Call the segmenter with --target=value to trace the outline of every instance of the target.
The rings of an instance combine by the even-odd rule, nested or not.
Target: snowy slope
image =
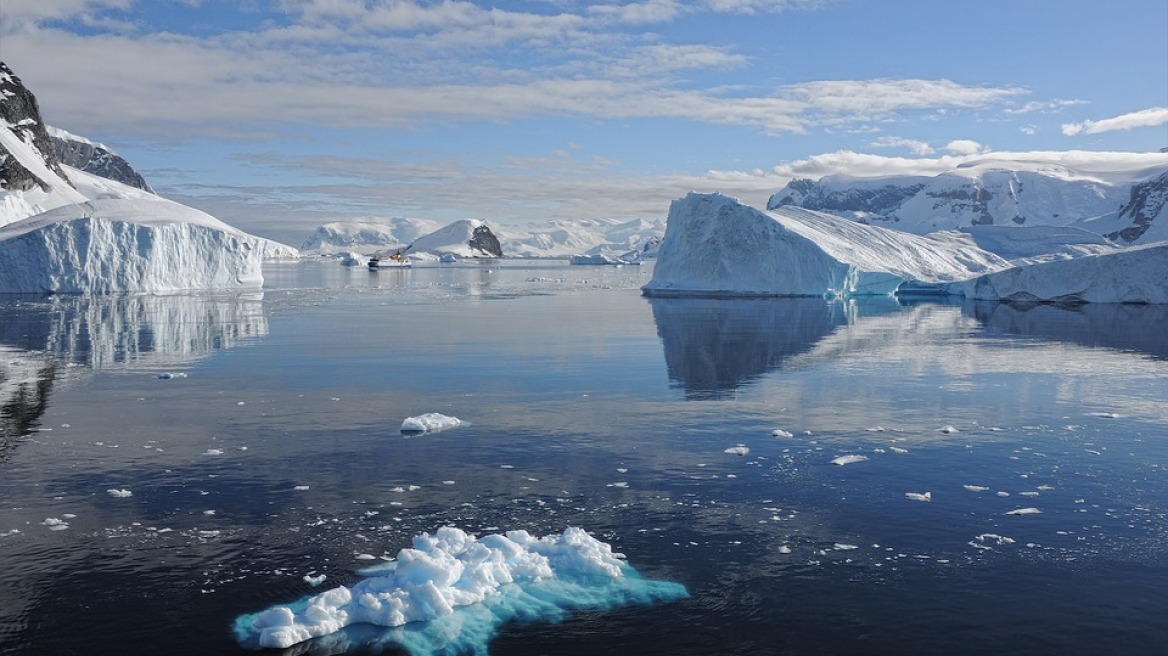
[[[954,231],[936,236],[920,236],[860,224],[827,214],[787,207],[769,213],[756,210],[725,196],[692,193],[671,205],[666,233],[661,244],[652,281],[643,290],[648,295],[844,296],[894,293],[905,281],[937,283],[963,280],[987,271],[1007,268],[1008,262],[976,247],[968,237]]]
[[[149,192],[153,191],[142,175],[135,170],[128,162],[111,148],[103,144],[91,141],[85,138],[51,126],[46,126],[52,145],[53,151],[59,162],[63,165]]]
[[[454,222],[436,231],[416,239],[412,244],[410,255],[429,253],[434,255],[451,254],[460,257],[492,257],[496,255],[484,249],[472,246],[472,242],[475,238],[475,230],[485,226],[482,221],[468,219]]]
[[[1134,185],[1131,189],[1128,202],[1118,211],[1081,222],[1075,226],[1103,234],[1123,244],[1130,245],[1150,244],[1159,241],[1168,240],[1168,170],[1156,178]]]
[[[1092,153],[1073,151],[1062,153],[1033,153],[1034,159],[1012,159],[1006,154],[969,161],[952,170],[931,177],[905,176],[870,178],[827,176],[817,181],[797,178],[769,199],[768,209],[790,205],[832,213],[856,220],[920,234],[935,231],[986,225],[1005,226],[1063,226],[1111,212],[1128,200],[1130,187],[1168,169],[1168,156],[1161,153]]]
[[[420,237],[436,231],[442,227],[440,223],[431,220],[406,218],[372,219],[367,220],[330,222],[319,227],[301,246],[301,251],[314,251],[323,254],[334,254],[352,251],[367,255],[383,250],[407,246]]]

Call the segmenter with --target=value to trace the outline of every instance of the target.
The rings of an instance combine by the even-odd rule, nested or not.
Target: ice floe
[[[459,426],[464,423],[458,418],[437,413],[426,413],[418,416],[407,417],[402,423],[400,430],[404,433],[424,433],[435,432]]]
[[[402,549],[393,561],[365,572],[370,576],[351,586],[340,586],[294,603],[238,617],[233,630],[243,646],[284,648],[357,625],[385,627],[377,643],[401,645],[412,653],[486,653],[486,644],[502,623],[516,619],[560,621],[572,610],[601,609],[679,599],[688,595],[684,587],[676,583],[643,579],[606,544],[575,527],[539,539],[522,530],[477,537],[456,528],[443,526],[432,535],[424,533],[414,538],[412,548]]]
[[[840,466],[862,462],[868,460],[868,456],[853,454],[839,456],[831,460],[831,463]]]

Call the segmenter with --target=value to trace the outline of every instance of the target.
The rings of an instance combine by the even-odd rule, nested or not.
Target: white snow
[[[427,413],[417,416],[407,417],[402,423],[400,430],[405,433],[422,432],[435,432],[461,425],[463,422],[456,417],[448,416],[438,413]]]
[[[396,628],[412,622],[432,622],[408,633],[394,634],[411,653],[431,653],[416,642],[425,639],[457,640],[463,649],[451,649],[449,653],[480,652],[466,647],[484,645],[500,623],[520,617],[529,621],[536,618],[561,619],[566,610],[577,608],[603,608],[681,598],[688,594],[681,585],[642,579],[607,544],[592,537],[580,528],[566,528],[563,533],[537,538],[522,530],[478,538],[454,527],[442,527],[432,535],[425,533],[414,538],[412,548],[401,549],[394,561],[367,572],[373,575],[353,585],[333,588],[302,601],[239,617],[234,625],[237,637],[244,646],[285,648],[360,623]]]

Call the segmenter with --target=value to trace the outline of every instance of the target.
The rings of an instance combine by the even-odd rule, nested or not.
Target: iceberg
[[[403,422],[400,429],[401,433],[411,433],[436,432],[450,428],[458,427],[464,423],[456,417],[448,416],[438,413],[426,413],[418,416],[407,417]]]
[[[1073,258],[1033,263],[979,276],[958,286],[957,291],[969,299],[1006,301],[1026,303],[1149,303],[1160,304],[1168,302],[1168,241]]]
[[[414,653],[486,653],[486,645],[501,624],[511,621],[560,621],[570,610],[599,609],[680,599],[689,595],[684,587],[676,583],[643,579],[609,545],[590,536],[582,529],[571,526],[558,534],[537,538],[522,530],[477,537],[453,527],[442,527],[432,535],[425,533],[413,539],[412,548],[401,549],[394,561],[365,572],[368,576],[350,587],[340,586],[287,605],[279,605],[255,614],[240,615],[233,628],[240,645],[255,648],[283,648],[346,631],[360,633],[363,624],[384,628],[360,640],[366,643],[402,645]],[[342,643],[351,644],[352,636],[336,638]]]
[[[200,211],[159,198],[155,200],[100,199],[69,205],[0,227],[0,269],[7,273],[0,281],[0,293],[171,293],[189,290],[232,290],[261,289],[263,281],[262,268],[269,241],[244,233]]]
[[[857,223],[836,216],[787,206],[765,213],[724,195],[692,193],[672,203],[652,280],[642,289],[647,296],[792,296],[837,297],[893,294],[907,281],[936,284],[964,281],[982,273],[1008,268],[1009,262],[976,246],[968,236],[954,231],[921,236]]]

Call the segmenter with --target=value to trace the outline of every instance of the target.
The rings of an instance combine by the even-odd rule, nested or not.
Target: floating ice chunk
[[[889,449],[891,451],[898,454],[903,454],[908,453],[908,450],[904,448],[894,446],[890,446]]]
[[[478,538],[453,527],[442,527],[435,533],[414,537],[412,548],[402,549],[393,561],[364,572],[370,576],[349,587],[339,586],[301,601],[238,617],[233,630],[243,646],[283,648],[363,623],[387,628],[381,631],[367,630],[374,644],[395,644],[411,653],[487,653],[487,643],[502,624],[519,619],[561,621],[570,610],[608,608],[688,597],[685,587],[675,583],[642,579],[611,547],[578,528],[567,528],[563,533],[537,538],[522,530]],[[398,627],[420,621],[407,630]],[[350,633],[338,637],[347,643]]]
[[[1119,414],[1112,412],[1093,412],[1089,415],[1102,418],[1109,418],[1113,419],[1115,418],[1119,418]]]
[[[747,455],[750,451],[749,447],[742,445],[731,447],[724,450],[725,453],[730,454],[741,456]]]
[[[427,413],[422,415],[406,418],[403,422],[400,429],[402,433],[415,433],[436,432],[461,425],[463,422],[458,418],[444,415],[437,413]]]
[[[772,431],[772,437],[783,438],[790,438],[794,436],[793,433],[786,431],[782,429],[776,429]]]
[[[48,530],[57,531],[65,530],[69,528],[68,522],[62,519],[49,517],[40,523],[50,529]]]
[[[831,463],[840,466],[862,462],[869,459],[867,456],[855,454],[850,454],[837,457],[831,460]]]
[[[111,496],[117,498],[124,498],[132,496],[132,491],[127,489],[122,489],[110,488],[112,489],[107,489],[107,493]]]
[[[311,586],[316,587],[323,583],[327,579],[327,575],[321,574],[314,576],[311,573],[304,576],[303,580]]]
[[[294,487],[295,492],[296,491],[306,491],[310,489],[310,486],[306,485],[298,485]]]
[[[959,432],[957,428],[951,425],[946,425],[938,429],[939,432],[946,434],[951,434]]]
[[[859,549],[858,545],[854,545],[842,543],[835,543],[833,546],[834,549],[840,551],[847,551]]]
[[[988,490],[989,488],[984,486],[972,485],[963,485],[964,489],[971,492],[983,492]]]
[[[204,453],[204,455],[213,456],[221,455],[224,453],[222,449],[212,448],[208,448]]]
[[[1037,508],[1033,507],[1026,507],[1013,510],[1007,512],[1006,515],[1028,515],[1041,514],[1042,511]]]
[[[881,426],[875,426],[865,429],[869,432],[883,432],[887,429]]]
[[[187,374],[182,372],[174,373],[168,372],[158,373],[157,378],[162,380],[179,379],[187,378]]]
[[[931,492],[918,493],[914,492],[906,492],[905,495],[908,499],[925,502],[931,502]]]

